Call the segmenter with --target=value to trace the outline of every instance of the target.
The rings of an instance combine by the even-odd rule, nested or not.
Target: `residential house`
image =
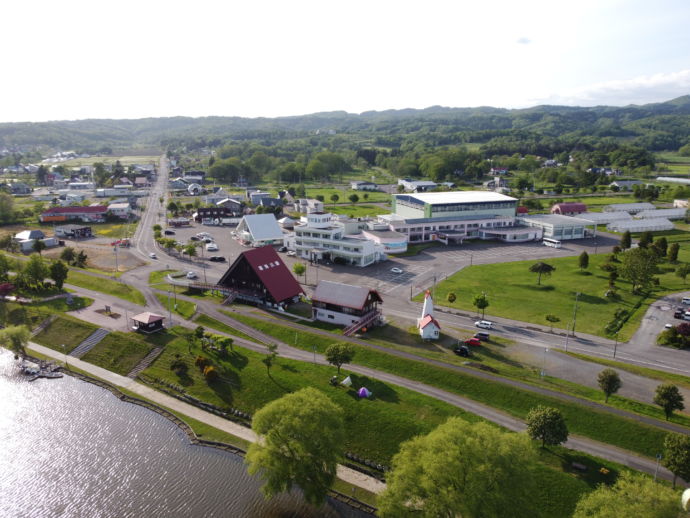
[[[378,304],[383,302],[381,297],[375,289],[324,280],[321,280],[311,298],[313,319],[339,325],[345,326],[345,335],[347,336],[357,331],[365,329],[381,321],[381,313],[378,308]]]
[[[294,204],[294,211],[305,214],[314,213],[320,213],[324,212],[324,202],[314,199],[297,199]]]
[[[398,180],[398,185],[401,185],[406,191],[411,192],[424,192],[432,190],[439,186],[437,183],[430,181],[415,181],[408,178]]]
[[[355,190],[366,191],[374,191],[378,190],[378,186],[376,183],[368,181],[350,181],[351,189]]]

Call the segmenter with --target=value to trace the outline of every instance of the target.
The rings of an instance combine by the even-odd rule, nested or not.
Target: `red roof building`
[[[552,206],[551,213],[554,214],[569,216],[573,216],[581,214],[587,211],[587,207],[584,203],[570,202],[565,202],[561,203],[558,203]]]
[[[80,220],[86,222],[93,222],[104,221],[108,208],[107,206],[99,205],[94,206],[80,206],[54,207],[47,210],[42,213],[39,218],[41,222],[61,221],[65,221],[73,219]]]
[[[304,292],[299,284],[273,247],[265,246],[242,252],[219,280],[218,284],[233,291],[236,297],[245,301],[258,304],[279,305],[295,301]]]

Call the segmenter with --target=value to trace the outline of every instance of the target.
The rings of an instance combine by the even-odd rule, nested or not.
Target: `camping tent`
[[[352,385],[352,381],[349,375],[340,383],[344,386],[349,387]]]
[[[358,392],[358,396],[361,398],[367,398],[371,396],[372,394],[367,388],[363,387],[361,388],[360,388]]]

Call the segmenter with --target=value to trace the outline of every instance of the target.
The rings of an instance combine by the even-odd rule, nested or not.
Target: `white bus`
[[[553,239],[549,238],[543,238],[543,245],[552,247],[557,248],[561,248],[562,244],[560,240]]]

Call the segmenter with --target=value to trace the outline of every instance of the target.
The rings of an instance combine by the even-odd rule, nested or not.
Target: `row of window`
[[[491,202],[469,203],[458,204],[436,205],[432,205],[432,213],[455,212],[478,210],[485,210],[508,209],[516,207],[516,201],[504,201],[502,202]]]

